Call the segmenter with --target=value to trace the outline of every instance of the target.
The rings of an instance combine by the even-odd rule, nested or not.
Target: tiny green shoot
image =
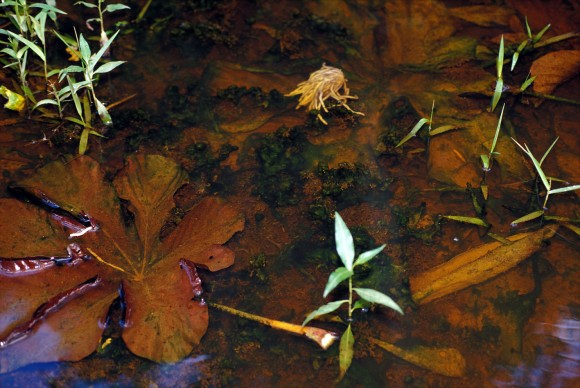
[[[451,125],[444,125],[432,130],[434,107],[435,101],[433,101],[430,117],[429,119],[425,118],[421,118],[413,127],[409,133],[395,146],[395,149],[399,147],[415,136],[424,125],[428,123],[429,124],[428,131],[429,136],[433,136],[439,134],[452,130],[457,129],[457,126]]]
[[[482,154],[480,157],[482,161],[483,169],[485,172],[489,172],[491,169],[492,163],[494,156],[499,155],[499,153],[494,151],[496,146],[499,134],[502,120],[505,107],[505,102],[502,107],[502,108],[496,129],[492,145],[488,154],[486,155]]]

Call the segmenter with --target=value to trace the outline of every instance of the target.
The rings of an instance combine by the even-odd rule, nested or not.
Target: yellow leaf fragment
[[[8,109],[14,110],[20,112],[25,108],[25,98],[21,95],[10,90],[4,86],[0,86],[0,94],[8,100],[4,107]]]
[[[557,226],[549,225],[535,232],[523,233],[506,238],[514,243],[507,245],[498,242],[488,243],[469,250],[458,255],[446,262],[410,279],[413,300],[419,304],[424,304],[452,293],[483,282],[509,270],[541,248],[543,241],[552,237],[557,230]]]

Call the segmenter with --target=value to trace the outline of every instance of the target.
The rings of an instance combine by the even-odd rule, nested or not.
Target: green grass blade
[[[500,79],[502,78],[503,67],[504,61],[504,43],[503,34],[501,37],[497,60],[496,65],[497,74],[497,78]]]
[[[430,121],[426,118],[421,118],[415,125],[407,135],[397,144],[395,148],[399,147],[417,134],[417,133],[425,123],[429,122]]]
[[[513,221],[512,220],[511,226],[514,227],[523,222],[527,222],[542,216],[544,214],[544,210],[539,210],[528,214]]]
[[[443,125],[429,132],[429,135],[432,136],[436,135],[453,130],[458,129],[458,127],[454,125]]]
[[[539,162],[540,166],[541,165],[547,156],[551,151],[553,147],[554,147],[556,143],[559,139],[559,137],[558,136],[546,151]]]
[[[547,24],[532,40],[533,45],[534,44],[538,42],[543,36],[551,26],[551,24]]]
[[[472,224],[485,227],[490,227],[488,226],[490,225],[480,218],[476,217],[461,216],[447,215],[442,215],[442,217],[448,219],[460,222]]]
[[[495,109],[501,97],[503,90],[503,85],[504,85],[503,81],[500,77],[496,82],[496,86],[492,97],[491,106],[492,113]]]
[[[537,76],[529,77],[529,73],[528,76],[521,86],[520,89],[521,92],[525,91],[535,80]]]
[[[574,186],[569,186],[551,190],[549,190],[549,194],[555,194],[560,193],[577,190],[580,189],[580,185],[572,185]]]
[[[10,31],[6,30],[0,30],[0,33],[4,33],[7,34],[15,39],[16,39],[32,50],[43,62],[47,61],[43,51],[39,46],[27,39]]]
[[[505,107],[505,102],[502,107],[502,108],[498,122],[495,133],[490,152],[490,154],[493,154],[495,149],[500,131],[501,124]]]

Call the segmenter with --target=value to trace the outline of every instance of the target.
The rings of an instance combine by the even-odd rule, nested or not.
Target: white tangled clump
[[[326,125],[328,124],[323,118],[320,113],[321,109],[328,112],[324,102],[330,97],[334,98],[340,105],[345,107],[352,113],[365,116],[363,113],[352,110],[347,104],[347,99],[357,99],[358,97],[349,95],[349,90],[342,70],[323,64],[320,69],[310,74],[309,79],[298,84],[297,88],[285,96],[290,96],[301,95],[296,110],[303,106],[307,106],[309,110],[315,110],[319,111],[317,116],[320,121]],[[344,94],[339,93],[341,88],[344,89]]]

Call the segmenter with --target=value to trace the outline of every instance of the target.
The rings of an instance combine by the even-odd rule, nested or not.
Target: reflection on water
[[[556,324],[542,323],[537,325],[536,334],[545,336],[545,344],[541,350],[544,354],[538,355],[533,365],[522,364],[509,370],[509,378],[504,381],[494,381],[495,385],[501,387],[521,386],[530,387],[563,387],[574,386],[580,376],[580,321],[568,318],[562,318]]]

